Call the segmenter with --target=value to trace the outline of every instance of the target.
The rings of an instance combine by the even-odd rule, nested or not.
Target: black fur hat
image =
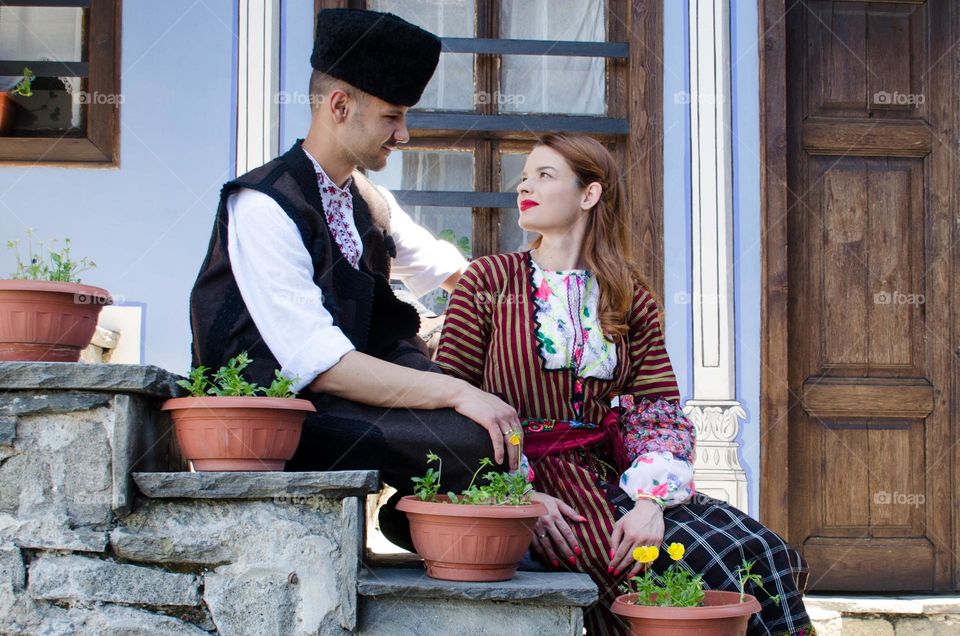
[[[325,9],[317,14],[316,35],[311,61],[312,68],[339,79],[392,104],[412,106],[419,100],[438,63],[441,45],[438,37],[392,14],[372,11],[345,9]]]

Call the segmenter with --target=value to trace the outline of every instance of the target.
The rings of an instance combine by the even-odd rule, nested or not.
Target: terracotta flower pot
[[[405,496],[396,507],[406,513],[410,524],[411,537],[417,552],[425,561],[428,576],[438,579],[458,581],[496,581],[509,580],[515,575],[517,564],[531,544],[536,519],[547,511],[541,503],[521,505],[484,505],[450,504],[446,495],[437,498],[445,503],[420,501],[416,496]]]
[[[13,128],[16,112],[16,104],[8,93],[4,92],[0,92],[0,136],[8,136]]]
[[[663,607],[635,605],[636,593],[619,596],[612,605],[612,611],[626,619],[633,635],[656,636],[682,635],[686,634],[702,636],[743,636],[746,632],[749,619],[755,613],[761,609],[760,603],[752,595],[746,595],[742,604],[738,592],[707,590],[704,593],[703,605],[696,607]]]
[[[191,461],[196,471],[280,471],[293,455],[299,443],[303,421],[307,413],[317,410],[310,401],[301,399],[258,397],[210,397],[173,398],[164,402],[161,409],[171,413],[178,442],[185,458]]]
[[[0,360],[78,362],[82,350],[89,344],[95,332],[98,317],[102,307],[113,302],[109,294],[105,289],[73,283],[22,280],[0,280]]]

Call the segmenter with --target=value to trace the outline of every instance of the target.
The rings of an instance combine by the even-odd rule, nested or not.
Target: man
[[[316,405],[318,413],[307,418],[299,447],[287,470],[380,469],[383,480],[404,495],[412,492],[411,476],[424,473],[426,452],[433,449],[443,460],[443,487],[454,491],[466,486],[480,459],[493,453],[496,462],[517,466],[517,448],[507,441],[521,426],[512,407],[462,381],[437,373],[416,335],[420,321],[413,307],[398,300],[388,285],[391,270],[419,294],[441,285],[452,290],[466,263],[451,245],[439,241],[405,215],[388,192],[372,185],[357,169],[380,170],[396,146],[409,140],[404,114],[418,101],[437,64],[441,48],[439,38],[391,14],[349,10],[322,10],[318,15],[310,85],[312,118],[307,136],[284,155],[224,185],[208,253],[190,297],[194,364],[217,368],[242,350],[253,358],[248,380],[268,385],[276,368],[296,380],[294,388]],[[390,507],[381,514],[381,529],[397,544],[409,546],[405,520]]]

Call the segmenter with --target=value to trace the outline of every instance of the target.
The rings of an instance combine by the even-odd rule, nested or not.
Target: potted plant
[[[188,380],[181,380],[177,383],[190,392],[191,396],[166,400],[160,409],[171,413],[180,450],[196,471],[280,471],[293,455],[298,445],[305,415],[316,410],[310,401],[296,398],[296,393],[291,390],[292,382],[275,370],[275,378],[269,387],[262,388],[243,379],[243,371],[253,362],[244,351],[230,360],[209,378],[206,366],[191,369]]]
[[[35,75],[29,68],[25,67],[22,77],[4,77],[0,83],[0,136],[8,136],[15,120],[16,106],[10,94],[15,94],[27,97],[32,96],[32,85]]]
[[[701,575],[694,575],[679,565],[685,550],[681,543],[673,543],[666,549],[673,562],[662,575],[655,574],[649,566],[658,558],[660,550],[655,546],[640,546],[633,551],[634,560],[649,565],[642,576],[633,577],[622,589],[629,592],[618,597],[612,605],[612,611],[626,619],[633,635],[658,636],[692,634],[703,636],[728,636],[745,634],[750,617],[762,608],[756,598],[745,591],[746,583],[752,583],[765,592],[759,575],[750,573],[753,563],[744,561],[737,571],[739,578],[739,592],[731,591],[705,590]],[[773,600],[779,604],[779,598],[772,595]]]
[[[411,537],[417,552],[424,559],[428,576],[438,579],[460,581],[499,581],[511,579],[515,575],[517,564],[531,544],[534,524],[546,510],[542,503],[531,502],[532,487],[524,471],[509,473],[490,471],[481,476],[483,484],[477,484],[478,475],[485,468],[494,466],[489,457],[482,460],[469,485],[459,496],[452,492],[439,496],[442,461],[431,451],[427,456],[427,464],[437,462],[437,471],[430,466],[423,477],[413,477],[415,495],[403,497],[396,508],[406,513],[410,524]],[[520,445],[519,435],[513,434],[511,442]]]
[[[66,239],[63,249],[49,249],[41,242],[38,252],[33,251],[32,231],[27,233],[30,238],[27,260],[20,258],[17,241],[8,241],[8,247],[16,253],[17,269],[8,280],[0,280],[0,361],[41,361],[78,362],[82,350],[89,345],[95,331],[99,314],[104,306],[112,303],[112,298],[105,289],[80,284],[79,273],[95,267],[94,263],[85,258],[75,261],[70,254],[70,240]]]

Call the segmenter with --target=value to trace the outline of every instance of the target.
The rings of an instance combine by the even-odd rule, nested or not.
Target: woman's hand
[[[555,567],[559,567],[561,558],[572,565],[581,552],[578,542],[569,522],[582,523],[587,520],[573,508],[558,498],[543,493],[535,492],[531,497],[531,501],[543,503],[547,507],[547,512],[539,518],[535,525],[535,534],[532,544],[533,548],[550,563]]]
[[[628,578],[636,576],[643,567],[641,563],[633,560],[632,555],[634,548],[641,546],[660,546],[663,540],[664,528],[663,512],[657,504],[650,500],[640,499],[635,504],[633,509],[616,522],[610,540],[610,554],[611,558],[607,572],[618,576],[633,563],[627,575]]]

